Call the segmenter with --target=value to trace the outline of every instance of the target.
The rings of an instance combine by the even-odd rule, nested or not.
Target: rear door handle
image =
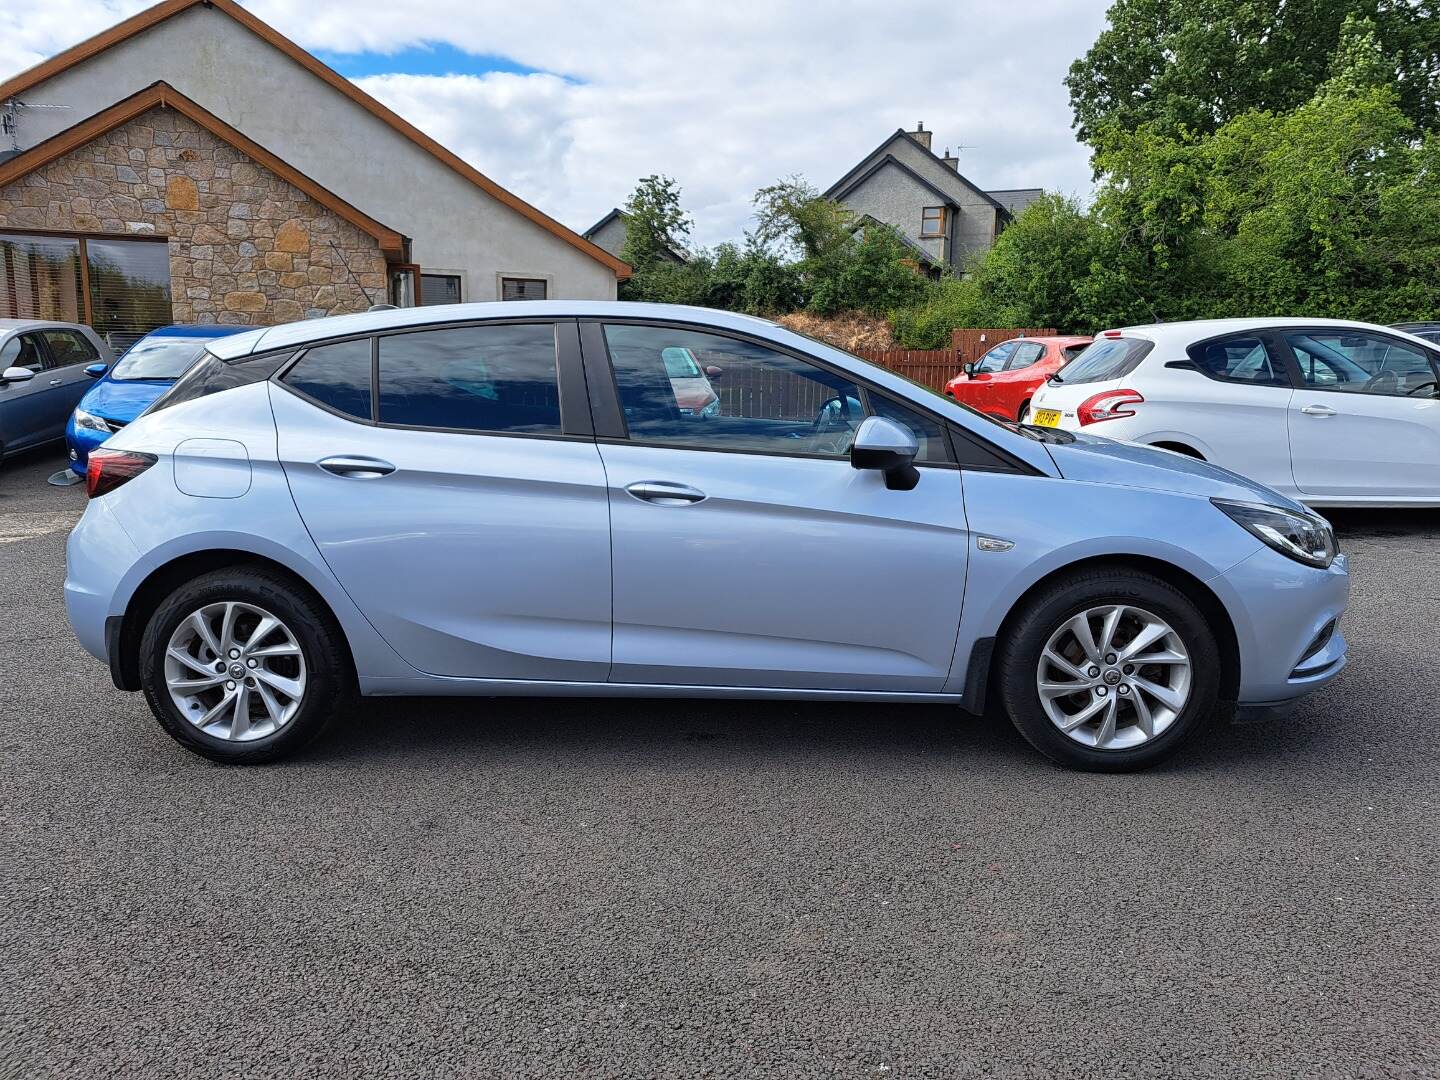
[[[661,481],[647,481],[630,484],[626,487],[626,491],[637,499],[659,505],[685,505],[698,503],[706,499],[706,494],[696,488],[681,484]]]
[[[317,463],[320,468],[336,476],[359,479],[371,479],[383,477],[396,471],[395,466],[387,461],[359,456],[336,456],[322,459]]]
[[[1313,404],[1302,408],[1301,412],[1308,416],[1317,417],[1328,417],[1336,415],[1336,410],[1328,406],[1321,404]]]

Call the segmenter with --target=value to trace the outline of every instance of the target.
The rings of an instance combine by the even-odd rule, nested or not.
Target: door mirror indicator
[[[860,470],[877,470],[883,473],[886,487],[891,490],[911,490],[917,485],[920,475],[913,463],[919,451],[918,441],[913,433],[901,425],[885,417],[870,416],[861,423],[851,450],[851,467]]]
[[[108,369],[108,365],[96,362],[89,365],[84,368],[85,374],[92,378],[98,379],[104,375]]]
[[[11,366],[0,373],[0,383],[10,383],[27,381],[34,378],[35,372],[29,368],[17,366]]]

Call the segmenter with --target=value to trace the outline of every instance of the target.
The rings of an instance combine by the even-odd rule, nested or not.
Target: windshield
[[[1153,342],[1137,338],[1105,338],[1094,342],[1075,359],[1065,366],[1055,378],[1064,384],[1089,383],[1119,379],[1134,370],[1143,358],[1153,347]]]
[[[177,380],[204,351],[205,339],[189,338],[166,338],[141,339],[129,349],[116,364],[111,376],[114,380]]]
[[[674,346],[661,349],[661,356],[669,379],[697,378],[703,377],[701,371],[689,350],[683,347]]]

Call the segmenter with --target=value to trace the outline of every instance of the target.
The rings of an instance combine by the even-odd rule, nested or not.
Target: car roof
[[[1364,321],[1327,318],[1271,317],[1235,318],[1135,325],[1103,331],[1102,334],[1119,334],[1142,337],[1155,342],[1159,346],[1181,347],[1213,337],[1235,332],[1290,327],[1334,327],[1369,330],[1410,338],[1433,347],[1433,343],[1428,343],[1403,330]]]
[[[206,324],[177,324],[157,328],[149,332],[145,337],[217,338],[252,331],[253,327],[238,325]]]
[[[500,318],[597,318],[606,317],[642,318],[702,323],[710,326],[743,330],[764,329],[772,332],[780,327],[773,321],[726,311],[689,306],[615,301],[554,300],[550,301],[506,301],[389,309],[294,322],[227,337],[210,350],[223,360],[277,348],[294,347],[318,340],[354,334]]]

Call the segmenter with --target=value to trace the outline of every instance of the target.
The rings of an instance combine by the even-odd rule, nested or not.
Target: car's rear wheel
[[[259,568],[216,570],[183,585],[162,602],[149,620],[141,642],[141,681],[148,703],[164,729],[183,746],[215,761],[240,764],[259,763],[286,756],[311,741],[352,699],[354,681],[343,635],[333,617],[317,599],[278,574]]]
[[[1220,677],[1220,653],[1213,633],[1195,605],[1174,586],[1145,572],[1100,568],[1060,580],[1031,599],[1008,628],[998,656],[1000,692],[1006,711],[1025,738],[1054,761],[1091,771],[1129,771],[1150,766],[1174,753],[1209,721],[1215,713]]]

